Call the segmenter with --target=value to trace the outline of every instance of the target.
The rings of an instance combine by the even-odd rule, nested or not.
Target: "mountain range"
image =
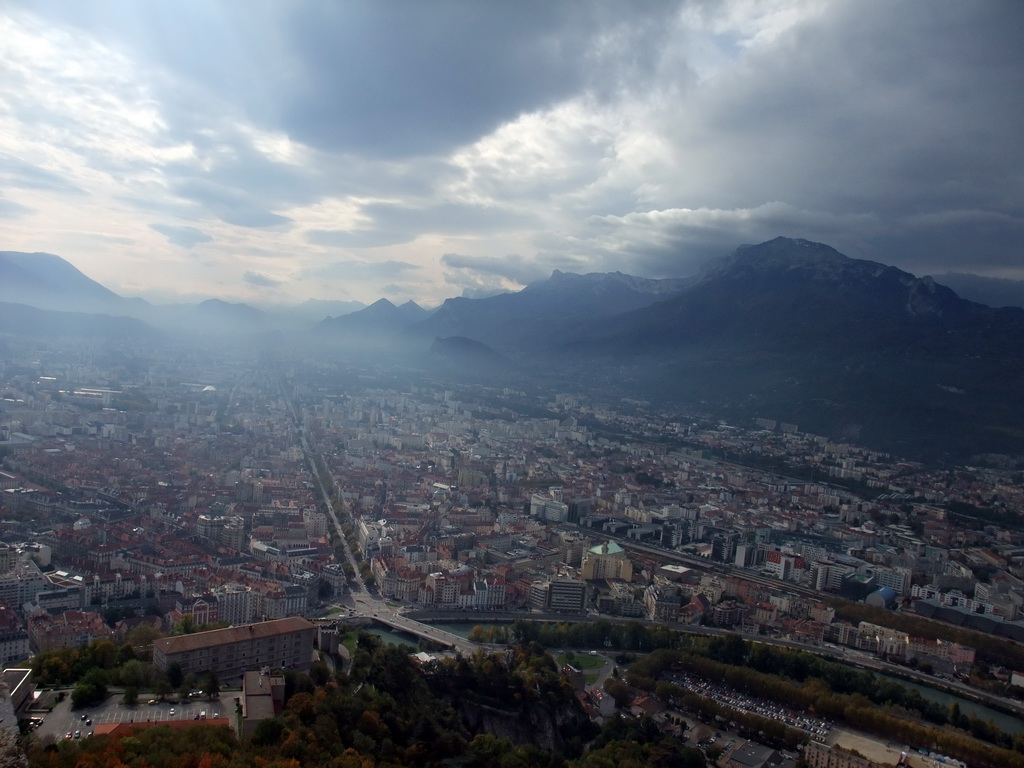
[[[847,439],[910,457],[950,461],[981,453],[1024,453],[1024,411],[1019,404],[1024,371],[1024,310],[1015,307],[995,308],[969,301],[929,277],[920,278],[885,264],[848,258],[825,244],[780,237],[713,260],[691,278],[651,280],[618,273],[573,274],[558,272],[519,291],[479,299],[453,298],[431,312],[410,301],[398,307],[387,299],[316,323],[217,300],[165,308],[117,296],[54,255],[0,253],[0,301],[34,305],[29,321],[30,308],[6,304],[0,313],[0,330],[47,328],[56,333],[68,323],[44,322],[42,312],[60,309],[114,316],[90,327],[96,334],[149,334],[148,324],[212,336],[286,334],[291,346],[341,355],[371,355],[449,375],[513,378],[570,390],[591,389],[606,394],[644,398],[682,412],[716,414],[738,422],[758,416],[795,423],[809,431]]]
[[[165,331],[222,337],[259,334],[274,331],[302,331],[333,314],[341,315],[361,310],[366,306],[359,302],[309,300],[295,306],[274,306],[261,309],[242,303],[230,303],[217,298],[195,303],[154,305],[142,299],[123,297],[88,277],[68,262],[57,255],[42,252],[26,253],[6,251],[0,253],[0,303],[27,305],[40,310],[131,318]],[[132,326],[138,331],[142,326]]]
[[[1019,406],[1024,376],[1024,309],[995,309],[962,299],[943,285],[879,263],[850,259],[825,245],[782,238],[742,249],[708,265],[691,287],[677,297],[594,324],[589,339],[564,345],[557,353],[565,366],[610,372],[618,386],[654,400],[705,404],[708,410],[738,419],[764,416],[798,424],[810,431],[845,438],[903,455],[936,459],[990,452],[1018,453],[1024,443],[1024,410]]]

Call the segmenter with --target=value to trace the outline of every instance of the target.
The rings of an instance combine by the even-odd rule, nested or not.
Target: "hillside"
[[[960,299],[953,291],[932,281],[881,264],[847,258],[825,245],[781,238],[745,248],[710,264],[686,293],[646,308],[592,324],[588,339],[563,344],[558,355],[574,367],[599,368],[616,387],[666,402],[702,404],[706,409],[739,418],[767,416],[912,456],[962,455],[985,450],[1017,452],[1024,443],[1024,415],[1018,407],[1018,384],[1024,371],[1024,310],[994,309]]]

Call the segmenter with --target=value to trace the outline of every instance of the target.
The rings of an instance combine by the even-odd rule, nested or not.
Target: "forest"
[[[158,727],[119,740],[106,736],[51,744],[26,736],[32,768],[67,768],[96,765],[147,768],[357,766],[362,768],[449,765],[483,768],[514,766],[684,766],[694,768],[704,764],[704,753],[663,732],[648,719],[611,718],[601,728],[593,724],[547,648],[614,648],[617,666],[604,687],[621,708],[638,692],[649,692],[667,704],[704,722],[729,721],[738,732],[779,748],[797,748],[807,735],[778,721],[735,710],[667,681],[668,672],[682,671],[730,686],[736,690],[911,746],[935,749],[974,765],[1024,768],[1024,735],[1005,734],[992,723],[928,701],[915,690],[858,669],[808,653],[748,641],[738,636],[702,637],[634,623],[539,623],[520,621],[507,628],[476,628],[483,637],[499,632],[513,643],[505,651],[444,658],[421,665],[404,650],[363,632],[357,635],[348,672],[331,675],[325,664],[315,664],[308,675],[286,671],[286,705],[282,713],[260,724],[252,738],[239,744],[232,731],[205,725],[196,737],[180,738]],[[41,685],[72,685],[75,704],[99,700],[115,685],[124,690],[125,702],[137,690],[168,694],[202,685],[209,694],[220,686],[215,676],[199,681],[190,676],[157,674],[147,659],[137,657],[130,642],[120,647],[98,640],[77,649],[61,649],[37,655],[33,661],[34,679]]]
[[[297,768],[327,766],[334,768],[392,768],[455,765],[471,768],[529,768],[537,767],[600,768],[607,766],[674,768],[703,768],[704,754],[665,735],[648,719],[627,722],[615,717],[603,730],[591,724],[568,683],[544,648],[536,643],[519,643],[504,652],[446,659],[421,666],[401,648],[385,645],[372,635],[360,634],[350,670],[318,686],[307,675],[292,676],[284,712],[260,724],[250,741],[240,742],[229,728],[199,725],[184,733],[157,726],[120,739],[104,735],[50,744],[28,738],[29,765],[33,768],[249,768]],[[486,724],[479,721],[479,712],[489,713]]]

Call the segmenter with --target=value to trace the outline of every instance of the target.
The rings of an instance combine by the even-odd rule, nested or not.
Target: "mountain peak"
[[[398,307],[385,297],[362,309],[336,318],[328,318],[316,326],[321,330],[364,330],[368,329],[394,331],[408,326],[428,316],[428,312],[411,300]]]
[[[59,256],[43,252],[28,253],[3,250],[0,254],[0,301],[8,301],[30,305],[43,309],[66,311],[96,312],[115,315],[124,314],[125,299],[85,275],[72,264]]]
[[[855,260],[848,258],[828,245],[798,238],[778,237],[762,243],[741,245],[731,254],[714,259],[705,265],[700,276],[705,279],[737,271],[753,271],[758,272],[800,268],[828,269],[833,270],[854,264]]]
[[[616,291],[627,291],[638,295],[659,296],[677,293],[685,288],[689,282],[688,278],[651,279],[627,274],[620,271],[609,272],[573,273],[555,269],[549,278],[531,283],[524,288],[523,292],[578,290],[585,290],[593,292]]]
[[[850,258],[828,245],[802,239],[779,237],[761,244],[740,246],[731,254],[712,261],[700,273],[700,283],[706,283],[717,280],[734,281],[752,281],[760,284],[762,290],[774,290],[784,294],[783,282],[791,286],[800,280],[808,286],[816,285],[818,291],[839,291],[850,297],[861,290],[861,300],[868,303],[879,302],[883,294],[893,301],[899,300],[906,314],[917,317],[934,316],[961,308],[954,292],[928,278],[920,278],[894,267],[872,261]]]

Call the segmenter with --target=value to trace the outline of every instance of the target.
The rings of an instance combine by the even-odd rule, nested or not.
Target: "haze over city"
[[[877,260],[922,275],[955,271],[1022,279],[1023,10],[1018,3],[851,2],[431,3],[5,3],[0,13],[0,220],[4,250],[55,252],[119,294],[166,302],[217,297],[256,304],[295,303],[311,298],[372,302],[381,296],[433,306],[448,297],[515,290],[558,269],[571,272],[619,271],[647,277],[686,277],[713,256],[781,234],[826,242],[853,257]]]
[[[515,768],[1024,768],[1024,108],[1024,5],[1010,2],[839,0],[344,0],[41,3],[0,2],[0,768],[87,765],[228,768]]]

